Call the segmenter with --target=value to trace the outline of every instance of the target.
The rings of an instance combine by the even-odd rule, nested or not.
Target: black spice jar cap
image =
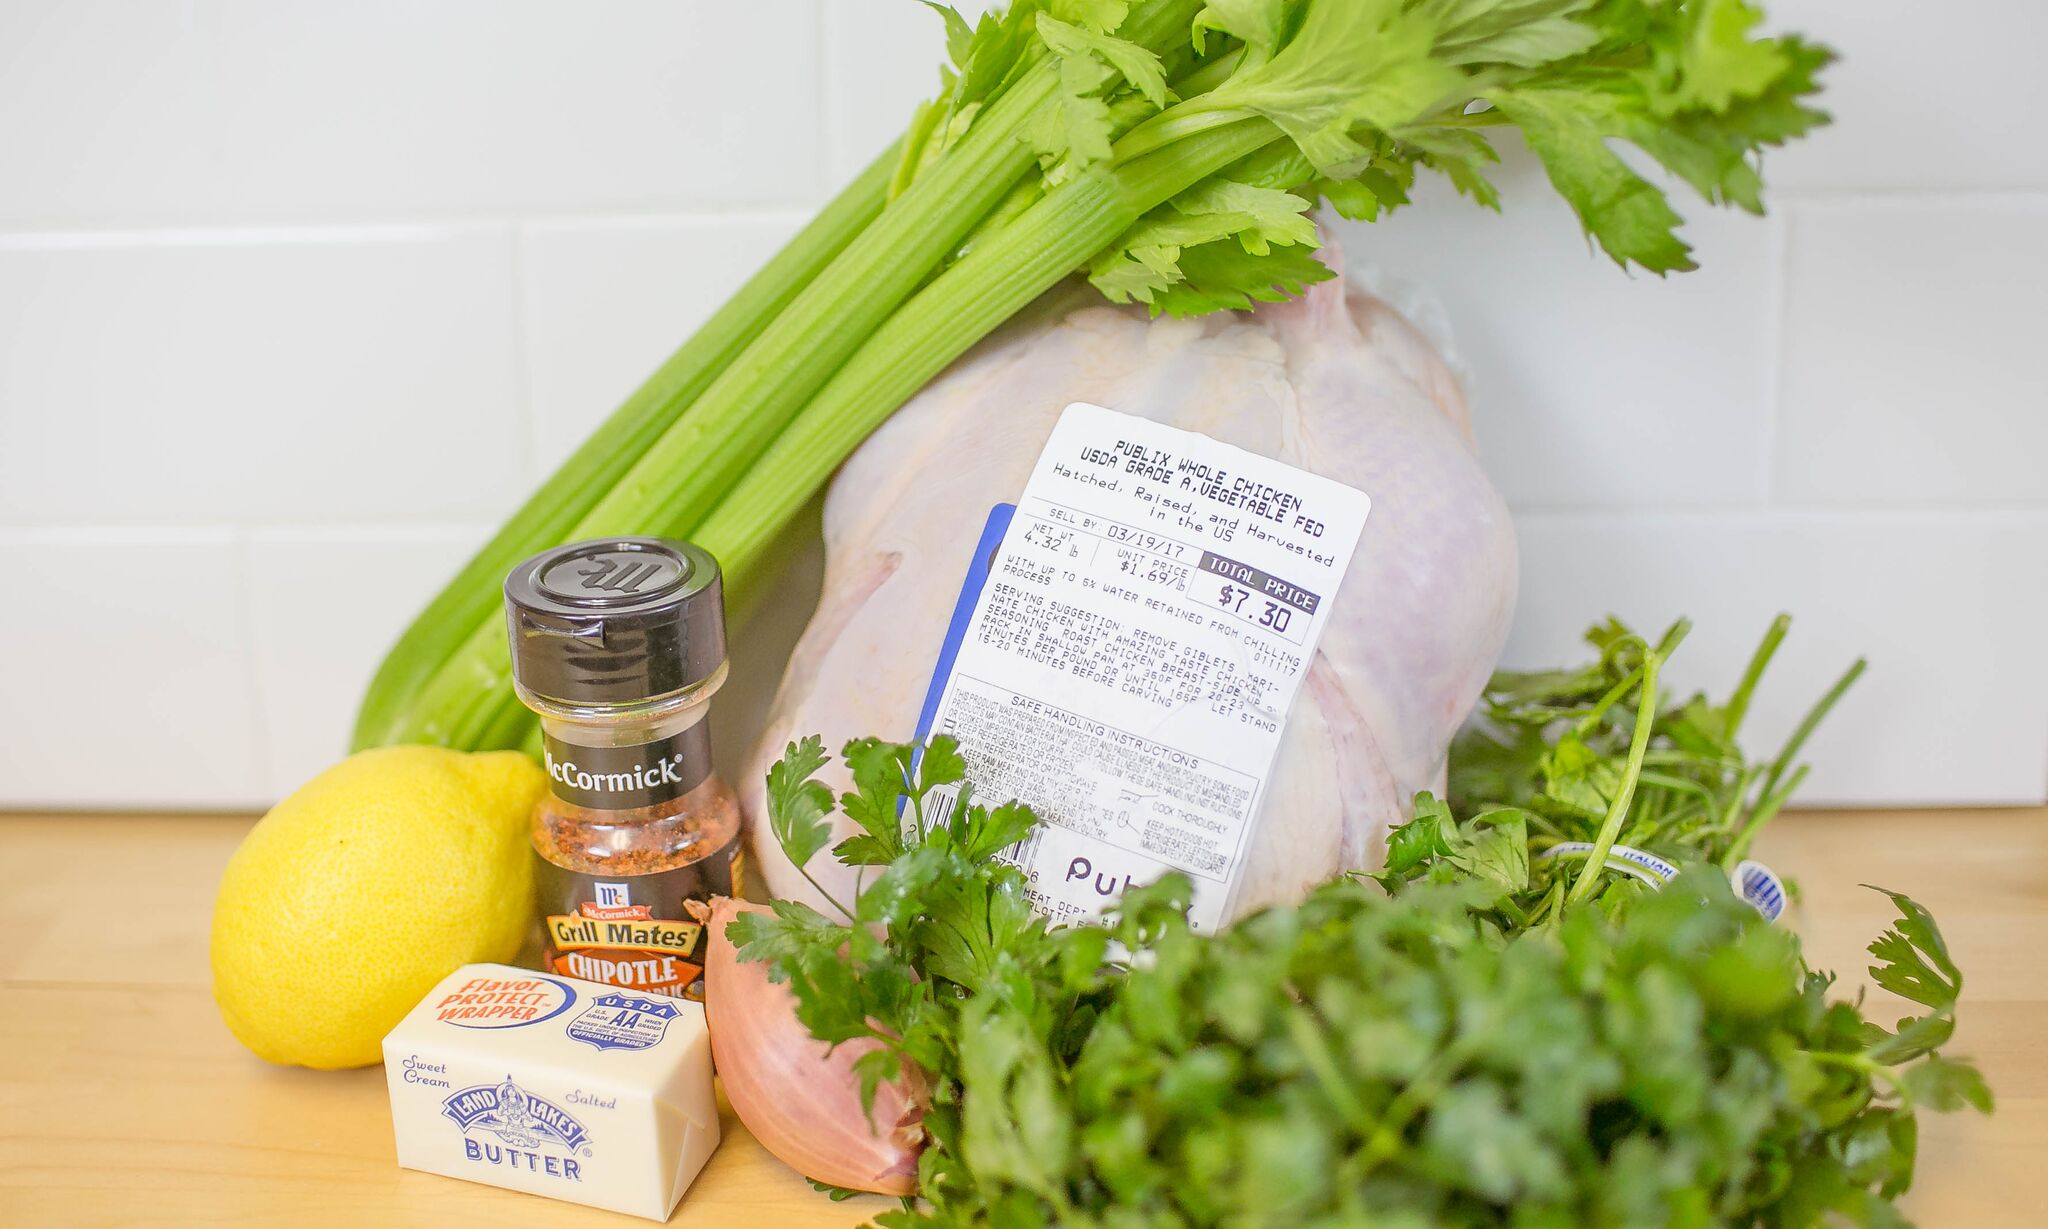
[[[569,707],[624,705],[663,697],[697,685],[716,673],[726,658],[722,583],[717,561],[703,549],[687,542],[645,537],[590,540],[551,549],[523,562],[509,574],[504,586],[514,679],[523,691]]]

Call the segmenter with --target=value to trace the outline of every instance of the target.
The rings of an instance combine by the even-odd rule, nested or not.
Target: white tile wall
[[[10,0],[0,13],[0,163],[13,183],[0,198],[0,223],[33,226],[200,224],[809,203],[820,187],[816,0],[613,0],[601,5],[562,5],[543,0],[359,0],[345,5],[306,0]]]
[[[1918,0],[1773,0],[1766,7],[1776,27],[1808,34],[1836,49],[1842,59],[1828,71],[1828,109],[1837,120],[1830,128],[1774,157],[1768,176],[1781,187],[1834,193],[1873,190],[2048,188],[2048,143],[2040,139],[2039,121],[2048,111],[2048,77],[2040,69],[2041,50],[2048,45],[2048,8],[2025,0],[1944,0],[1936,6]]]
[[[903,130],[919,102],[935,95],[940,83],[940,66],[945,62],[942,32],[934,15],[918,3],[895,0],[824,0],[823,98],[830,169],[834,183],[844,182],[863,168]],[[997,0],[963,0],[953,6],[971,22],[1001,3]]]
[[[1696,624],[1673,664],[1673,689],[1726,696],[1775,613],[1789,611],[1795,619],[1752,708],[1748,744],[1754,752],[1777,747],[1808,707],[1859,654],[1871,664],[1810,743],[1805,757],[1814,769],[1802,795],[1810,801],[1997,802],[2037,797],[2048,774],[2048,708],[2035,696],[2048,678],[2048,639],[2039,634],[2048,593],[2048,509],[2025,512],[1768,511],[1729,513],[1525,513],[1518,518],[1524,574],[1529,578],[1506,660],[1529,668],[1570,660],[1590,611],[1613,611],[1653,635],[1683,614]]]
[[[1665,278],[1626,273],[1589,249],[1570,210],[1548,185],[1537,162],[1519,148],[1510,150],[1497,178],[1505,196],[1502,214],[1488,213],[1436,180],[1421,185],[1414,206],[1373,225],[1344,227],[1346,259],[1396,299],[1416,296],[1447,324],[1453,360],[1464,373],[1482,455],[1509,500],[1520,507],[1751,507],[1765,498],[1767,448],[1774,426],[1771,390],[1778,337],[1775,220],[1700,208],[1689,232],[1701,269]]]
[[[494,224],[326,231],[29,233],[0,239],[0,439],[0,521],[30,524],[323,524],[492,517],[530,482],[517,364],[512,230]]]
[[[14,701],[0,709],[0,806],[260,806],[339,754],[362,681],[411,611],[518,497],[833,189],[884,145],[937,78],[939,22],[911,0],[620,0],[582,7],[514,0],[318,4],[310,0],[17,0],[0,6],[0,625]],[[1838,128],[1771,160],[1774,213],[1762,221],[1686,206],[1703,271],[1666,280],[1624,277],[1588,249],[1525,158],[1509,156],[1506,216],[1485,215],[1434,187],[1393,222],[1344,230],[1353,264],[1448,326],[1492,470],[1521,517],[1525,587],[1510,662],[1535,665],[1574,652],[1577,630],[1610,609],[1648,625],[1690,612],[1699,626],[1677,669],[1680,683],[1723,686],[1775,610],[1799,616],[1753,720],[1759,740],[1778,735],[1846,660],[1867,652],[1873,668],[1812,747],[1814,801],[2038,801],[2048,789],[2048,427],[2040,271],[2048,268],[2048,145],[2038,140],[2046,17],[2027,0],[1962,0],[1933,21],[1903,0],[1771,0],[1778,24],[1821,32],[1848,55],[1831,77]],[[814,556],[778,593],[720,729],[736,744],[816,578]],[[105,772],[97,730],[136,730],[122,775]],[[58,608],[25,598],[47,577],[77,577]]]
[[[5,804],[11,806],[241,806],[266,796],[267,731],[258,713],[247,564],[236,535],[224,530],[0,529],[0,576],[6,577],[6,600],[0,600],[0,644],[6,644],[6,715],[0,722]]]
[[[257,719],[264,730],[263,796],[280,797],[334,761],[348,742],[356,705],[366,680],[420,605],[488,537],[490,526],[422,526],[391,529],[261,529],[250,532],[245,549],[247,599],[253,626],[247,653],[253,660]]]
[[[807,212],[736,217],[655,217],[534,223],[524,229],[520,250],[525,362],[533,403],[539,458],[545,468],[559,463],[664,358],[720,305],[807,220]]]
[[[2041,291],[2048,260],[2048,195],[1800,201],[1788,212],[1791,240],[1785,273],[1787,330],[1802,343],[1786,355],[1774,488],[1788,502],[1876,507],[1907,505],[2007,505],[2041,500],[2048,483],[2048,394],[2044,390],[2042,339],[2048,336],[2048,298]]]

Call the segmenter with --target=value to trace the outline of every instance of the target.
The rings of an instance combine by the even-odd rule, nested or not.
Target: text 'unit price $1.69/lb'
[[[979,795],[1031,804],[1045,822],[1008,856],[1026,872],[1034,904],[1057,920],[1093,915],[1128,887],[1180,869],[1195,882],[1193,921],[1205,930],[1221,923],[1283,729],[1371,507],[1365,493],[1201,435],[1091,405],[1075,404],[1062,414],[982,574],[973,571],[956,618],[957,647],[941,661],[924,733],[957,737]]]

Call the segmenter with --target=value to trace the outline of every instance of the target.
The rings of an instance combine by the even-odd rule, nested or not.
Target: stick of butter
[[[436,986],[383,1041],[383,1050],[400,1166],[665,1220],[720,1139],[706,1021],[701,1004],[500,965],[476,964],[459,969]]]

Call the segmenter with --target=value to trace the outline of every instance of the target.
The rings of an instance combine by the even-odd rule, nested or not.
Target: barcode
[[[1027,835],[1003,850],[996,855],[997,859],[1009,863],[1022,869],[1028,869],[1035,857],[1042,835],[1042,827],[1034,827]]]
[[[925,795],[920,806],[924,824],[928,830],[933,830],[948,824],[962,789],[959,783],[932,787]]]

